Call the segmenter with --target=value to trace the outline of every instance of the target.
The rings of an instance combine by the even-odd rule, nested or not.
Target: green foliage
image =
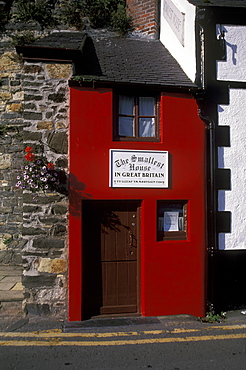
[[[5,26],[8,22],[10,17],[10,10],[12,6],[14,0],[7,0],[3,1],[5,2],[1,1],[0,8],[0,31],[3,31]]]
[[[112,27],[118,31],[122,34],[124,34],[133,29],[132,24],[131,18],[126,14],[126,4],[125,0],[72,0],[64,7],[63,14],[63,19],[69,26],[73,26],[79,29],[84,28],[84,19],[89,19],[92,27],[97,28]]]
[[[128,32],[133,30],[133,23],[131,17],[127,15],[125,7],[121,4],[119,4],[118,3],[117,10],[112,13],[111,20],[112,27],[120,33],[124,35]]]
[[[36,37],[34,36],[34,32],[30,31],[24,31],[23,33],[15,34],[11,35],[12,41],[13,46],[17,46],[17,45],[21,46],[23,45],[30,44],[36,40]]]
[[[221,322],[226,320],[226,313],[224,312],[219,313],[221,314],[216,314],[213,312],[208,312],[204,318],[199,318],[199,320],[203,322],[210,323]]]
[[[83,76],[75,75],[77,76],[73,76],[72,79],[72,80],[77,82],[79,83],[86,82],[90,82],[95,81],[95,76],[89,76],[91,75]]]
[[[102,28],[110,24],[111,16],[112,11],[114,11],[116,7],[115,1],[107,0],[93,0],[89,1],[86,1],[86,11],[94,28]]]
[[[0,137],[5,135],[7,130],[7,129],[6,125],[1,125],[0,128]]]
[[[62,18],[65,24],[67,24],[70,26],[74,27],[79,30],[79,29],[83,29],[84,26],[83,21],[84,16],[85,18],[84,6],[83,1],[71,1],[70,3],[64,6],[62,14]]]
[[[8,22],[9,18],[9,13],[5,11],[2,11],[0,15],[0,30],[3,30],[6,23]]]
[[[7,12],[5,9],[0,13],[0,28],[4,29],[4,26],[9,20],[12,11],[12,20],[19,22],[25,22],[34,21],[40,24],[42,28],[49,27],[53,27],[57,24],[64,23],[77,29],[83,29],[87,23],[88,24],[95,28],[105,28],[110,27],[116,30],[121,34],[125,34],[133,29],[131,17],[127,15],[126,8],[126,0],[71,0],[62,5],[59,17],[54,11],[57,0],[14,0],[14,7],[10,4]],[[21,44],[23,39],[21,38]],[[27,39],[29,38],[25,35]]]
[[[39,23],[42,27],[50,26],[54,25],[54,20],[51,7],[49,6],[49,2],[45,0],[35,0],[37,1],[29,0],[18,0],[16,1],[17,13],[17,20],[22,22],[35,21]]]
[[[12,235],[11,237],[7,238],[4,239],[3,242],[6,246],[7,245],[11,243],[13,239]]]

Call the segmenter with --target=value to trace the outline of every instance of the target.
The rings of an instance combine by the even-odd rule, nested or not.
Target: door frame
[[[140,241],[140,228],[141,220],[140,218],[141,214],[141,210],[142,200],[136,199],[83,199],[81,206],[81,229],[83,230],[83,223],[86,216],[84,206],[86,204],[92,203],[97,204],[101,204],[105,203],[109,209],[113,209],[112,208],[114,204],[122,204],[122,206],[126,211],[127,209],[126,201],[127,202],[135,205],[137,217],[136,233],[137,237],[137,277],[136,275],[137,283],[137,296],[136,298],[137,308],[136,312],[132,313],[126,313],[104,314],[100,314],[97,316],[101,317],[124,316],[135,316],[141,314],[140,309],[140,266],[140,262],[141,254],[140,250],[141,246]],[[81,287],[82,289],[81,293],[82,299],[81,305],[82,317],[83,320],[83,304],[84,306],[83,298],[84,280],[83,282],[84,276],[84,269],[83,264],[84,248],[86,247],[83,235],[83,231],[82,231],[81,246],[82,266],[81,275],[82,283]],[[110,203],[112,205],[110,208]]]

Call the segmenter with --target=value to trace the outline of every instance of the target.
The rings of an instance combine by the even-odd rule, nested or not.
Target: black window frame
[[[122,92],[116,92],[114,95],[114,141],[130,141],[153,142],[159,142],[160,140],[159,126],[160,106],[160,94],[151,92],[150,93],[146,92],[128,93],[124,91]],[[123,96],[134,97],[134,115],[131,116],[134,117],[134,136],[125,136],[119,135],[119,117],[121,116],[119,113],[119,96]],[[151,137],[145,137],[139,136],[139,124],[138,126],[139,118],[150,117],[155,119],[155,135]],[[154,116],[147,116],[139,115],[139,97],[153,97],[155,102],[154,107]]]

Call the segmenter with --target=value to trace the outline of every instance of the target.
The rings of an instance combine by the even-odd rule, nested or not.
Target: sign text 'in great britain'
[[[157,151],[135,150],[130,150],[110,149],[110,187],[137,188],[168,188],[168,151]]]

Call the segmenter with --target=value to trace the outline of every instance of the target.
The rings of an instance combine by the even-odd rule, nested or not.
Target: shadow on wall
[[[246,308],[245,280],[246,250],[220,250],[215,253],[215,273],[214,277],[215,291],[215,300],[214,304],[217,312]]]
[[[85,192],[86,186],[83,182],[79,181],[75,175],[74,174],[70,174],[70,179],[69,177],[70,182],[69,195],[70,202],[69,207],[70,214],[75,218],[77,218],[81,216],[81,200],[84,199],[88,199],[92,198],[91,194],[89,194]]]
[[[226,42],[226,45],[230,47],[232,51],[232,61],[233,65],[237,65],[237,61],[236,57],[237,51],[237,45],[229,44],[231,43]]]
[[[225,233],[231,232],[232,224],[231,226],[232,220],[232,215],[230,212],[230,222],[228,221],[229,213],[226,209],[226,193],[232,190],[231,177],[231,169],[226,168],[225,161],[225,150],[224,146],[229,147],[230,145],[230,131],[225,131],[226,126],[221,125],[220,128],[221,129],[220,133],[223,145],[218,147],[218,170],[220,171],[217,176],[218,176],[218,207],[219,215],[222,216],[227,214],[227,218],[220,217],[216,220],[219,221],[219,225],[217,225],[219,229],[218,242],[219,250],[225,250]],[[220,106],[218,106],[218,113],[224,112],[224,109]]]
[[[237,54],[237,50],[238,48],[236,44],[232,44],[227,41],[226,38],[226,33],[228,33],[228,31],[225,26],[217,25],[217,34],[223,35],[223,38],[225,38],[225,42],[227,47],[231,48],[231,53],[232,61],[233,65],[237,65],[237,60],[236,58]]]
[[[56,176],[56,177],[58,181],[58,185],[53,183],[50,181],[48,181],[50,189],[53,190],[57,191],[59,193],[64,195],[68,195],[68,178],[67,173],[63,170],[59,170],[55,169],[57,170],[51,170],[49,171],[50,173],[53,177]],[[52,175],[53,172],[55,175]]]

